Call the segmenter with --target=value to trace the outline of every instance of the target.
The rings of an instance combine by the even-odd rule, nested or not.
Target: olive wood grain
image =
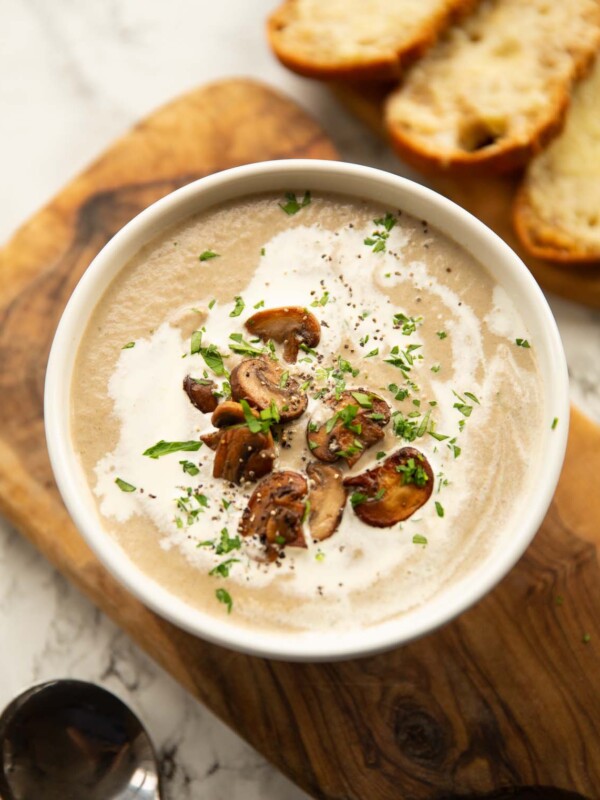
[[[575,265],[557,264],[537,258],[528,253],[515,234],[512,222],[512,209],[513,199],[521,178],[519,173],[504,176],[488,175],[476,177],[431,171],[423,175],[427,184],[468,210],[491,228],[515,250],[544,289],[566,298],[596,308],[600,308],[600,262]],[[382,107],[387,90],[383,84],[372,84],[365,86],[334,84],[331,88],[341,102],[380,136],[387,138],[383,123]]]
[[[42,417],[42,390],[47,353],[57,321],[72,289],[95,252],[133,215],[169,190],[199,176],[242,162],[283,156],[335,157],[335,151],[316,124],[289,101],[258,84],[238,80],[212,85],[189,94],[157,112],[121,140],[18,231],[0,254],[0,509],[50,561],[192,693],[314,797],[349,800],[491,798],[560,800],[597,797],[600,784],[598,667],[600,662],[600,573],[597,548],[600,543],[600,429],[574,409],[566,464],[554,502],[533,545],[510,575],[481,603],[436,633],[386,655],[334,664],[306,665],[275,662],[236,654],[192,637],[148,611],[110,577],[75,530],[57,494],[46,453]]]

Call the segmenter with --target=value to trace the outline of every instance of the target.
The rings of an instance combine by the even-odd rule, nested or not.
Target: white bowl
[[[106,568],[133,594],[155,612],[184,629],[213,642],[248,653],[280,659],[316,661],[364,656],[403,644],[438,628],[479,600],[501,580],[525,551],[543,520],[557,484],[567,440],[569,411],[567,366],[557,327],[541,290],[522,262],[500,238],[462,208],[432,191],[406,179],[374,169],[351,164],[309,160],[289,160],[248,165],[215,174],[192,183],[159,200],[132,220],[104,247],[85,272],[68,303],[57,330],[50,355],[45,386],[45,427],[51,462],[60,492],[75,524]],[[142,572],[104,528],[73,445],[70,427],[71,406],[70,393],[76,353],[93,308],[122,267],[146,243],[168,227],[204,209],[247,194],[268,191],[304,191],[307,187],[315,191],[332,191],[400,208],[444,232],[476,257],[508,293],[528,325],[543,377],[544,418],[549,421],[558,416],[561,424],[553,431],[549,423],[545,428],[537,462],[531,466],[536,476],[536,492],[528,498],[517,528],[499,540],[466,581],[452,585],[415,610],[380,625],[343,632],[294,635],[276,634],[236,626],[234,614],[224,620],[192,608]]]

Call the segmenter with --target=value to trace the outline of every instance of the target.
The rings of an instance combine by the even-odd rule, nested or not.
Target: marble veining
[[[201,83],[232,75],[252,76],[268,82],[291,95],[320,120],[347,159],[399,172],[401,166],[381,142],[369,135],[334,102],[323,87],[289,74],[270,56],[263,33],[263,20],[278,0],[228,0],[220,3],[150,0],[91,0],[85,4],[72,0],[0,0],[4,25],[0,35],[0,129],[1,133],[0,168],[5,189],[0,198],[0,240],[7,239],[12,230],[135,121],[156,106]],[[59,575],[7,524],[0,520],[0,640],[5,657],[0,662],[0,706],[29,684],[56,677],[76,677],[101,683],[129,703],[146,723],[160,754],[167,800],[299,800],[305,796],[189,695]],[[600,421],[600,314],[551,297],[566,349],[574,399],[589,414]]]

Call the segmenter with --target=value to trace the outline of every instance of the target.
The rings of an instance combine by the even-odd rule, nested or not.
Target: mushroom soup
[[[466,581],[497,539],[514,527],[534,481],[530,473],[544,420],[534,341],[506,293],[470,255],[438,231],[396,209],[380,208],[370,202],[309,193],[253,196],[208,210],[168,231],[142,249],[118,275],[96,307],[78,353],[73,386],[73,437],[104,524],[139,568],[190,605],[249,626],[286,631],[337,629],[377,624],[412,609],[461,579]]]

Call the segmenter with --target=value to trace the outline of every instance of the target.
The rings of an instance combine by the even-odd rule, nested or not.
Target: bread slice
[[[516,232],[525,247],[533,255],[554,261],[580,263],[600,261],[600,60],[597,60],[590,76],[579,84],[574,94],[564,129],[548,148],[531,162],[516,197],[513,209]]]
[[[267,27],[270,44],[280,61],[292,70],[309,77],[336,80],[377,80],[397,78],[405,65],[422,54],[435,40],[439,33],[455,18],[471,9],[480,0],[287,0],[270,16]]]
[[[477,173],[488,167],[499,171],[513,169],[523,164],[561,128],[572,84],[586,73],[600,44],[600,0],[485,0],[476,12],[446,34],[408,73],[404,82],[388,99],[385,111],[386,123],[393,145],[403,157],[422,168],[473,168]]]

